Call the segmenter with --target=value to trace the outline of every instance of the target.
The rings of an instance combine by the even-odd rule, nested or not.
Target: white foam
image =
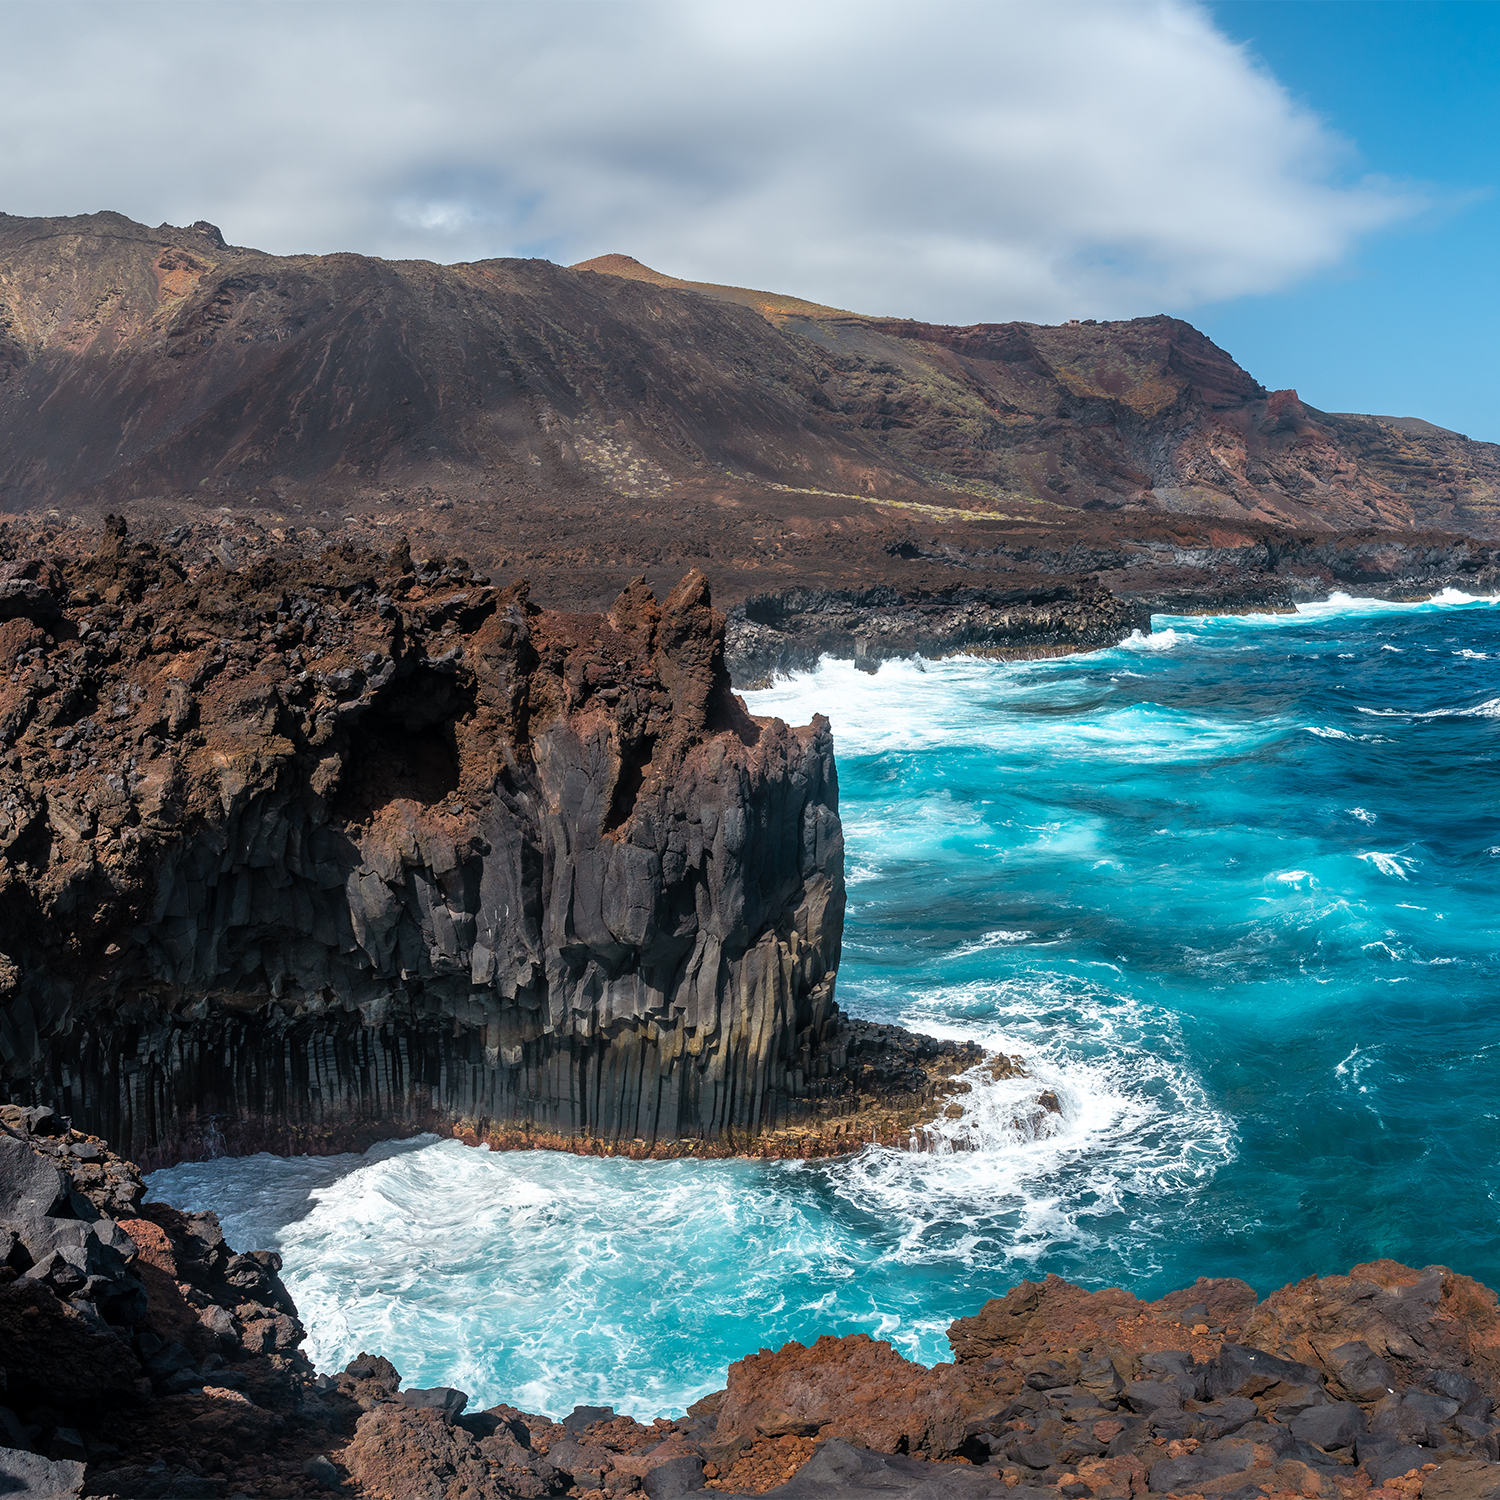
[[[1174,627],[1169,627],[1144,633],[1136,628],[1116,649],[1121,650],[1163,652],[1173,650],[1187,638],[1188,632]]]
[[[1023,1057],[1029,1077],[991,1080],[983,1066],[961,1075],[973,1090],[957,1099],[962,1117],[937,1121],[927,1132],[935,1153],[872,1150],[843,1166],[838,1192],[902,1226],[900,1256],[908,1260],[1028,1266],[1048,1251],[1095,1244],[1103,1226],[1129,1204],[1133,1222],[1116,1236],[1115,1248],[1123,1252],[1132,1234],[1151,1235],[1158,1206],[1206,1184],[1237,1149],[1233,1122],[1214,1108],[1200,1082],[1178,1061],[1183,1051],[1174,1018],[1092,984],[1043,971],[929,992],[902,1022],[936,1034],[980,1041],[987,1049]],[[1044,1089],[1056,1095],[1061,1111],[1054,1115],[1035,1102]],[[974,1020],[955,1021],[967,1010]]]
[[[1377,821],[1377,815],[1362,807],[1347,808],[1349,815],[1367,824]]]
[[[1500,717],[1500,698],[1493,698],[1467,708],[1442,708],[1426,711],[1364,707],[1357,705],[1357,711],[1370,716],[1424,720],[1454,717],[1478,717],[1491,718]]]
[[[941,1357],[950,1308],[931,1309],[924,1266],[1028,1267],[1051,1248],[1150,1245],[1235,1150],[1235,1130],[1185,1065],[1175,1020],[1090,982],[1037,972],[1001,983],[980,983],[925,995],[906,1021],[1026,1057],[1030,1077],[993,1080],[983,1067],[968,1071],[961,1118],[938,1122],[913,1152],[880,1148],[830,1163],[633,1162],[544,1153],[489,1154],[443,1140],[325,1160],[261,1158],[193,1164],[153,1175],[151,1194],[187,1207],[236,1204],[224,1227],[237,1248],[279,1248],[286,1280],[309,1328],[308,1354],[320,1370],[337,1370],[362,1347],[387,1353],[412,1385],[457,1384],[480,1406],[503,1400],[552,1414],[605,1399],[643,1417],[677,1410],[722,1383],[725,1363],[750,1348],[825,1331],[872,1333],[926,1362]],[[1060,1114],[1039,1099],[1045,1089],[1057,1095]]]
[[[1371,864],[1383,874],[1404,880],[1408,879],[1407,867],[1414,862],[1408,859],[1403,861],[1402,857],[1394,854],[1376,851],[1368,851],[1358,854],[1358,858]]]
[[[919,665],[911,659],[884,663],[876,677],[847,662],[824,658],[818,667],[744,696],[752,712],[800,724],[819,712],[830,718],[838,754],[903,756],[940,749],[979,748],[1037,760],[1067,757],[1122,763],[1193,763],[1254,749],[1283,732],[1281,720],[1236,721],[1130,699],[1098,679],[1096,662],[1077,658],[1021,663],[959,657]],[[903,768],[893,759],[893,776]]]
[[[969,942],[960,944],[952,950],[951,957],[955,959],[962,959],[998,947],[1010,946],[1022,943],[1035,936],[1031,931],[998,929]]]

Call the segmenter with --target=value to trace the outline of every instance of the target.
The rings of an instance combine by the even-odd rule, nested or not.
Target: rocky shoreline
[[[768,686],[776,677],[814,669],[822,658],[849,659],[869,671],[883,661],[918,655],[930,659],[957,654],[1027,659],[1116,646],[1133,631],[1150,632],[1150,609],[1124,601],[1096,585],[1053,582],[1050,586],[1011,589],[955,588],[912,600],[888,585],[862,590],[800,590],[754,597],[730,610],[725,653],[736,684],[748,690]]]
[[[927,571],[918,587],[886,582],[861,589],[797,589],[753,595],[729,609],[726,656],[736,684],[746,690],[768,686],[777,676],[813,669],[823,657],[846,660],[873,672],[885,660],[916,656],[932,659],[961,654],[1010,659],[1034,658],[1114,647],[1134,632],[1150,634],[1152,614],[1230,614],[1293,611],[1299,603],[1321,602],[1337,593],[1407,602],[1421,601],[1450,586],[1478,595],[1500,593],[1500,549],[1486,542],[1439,533],[1301,533],[1270,526],[1188,524],[1175,536],[1159,530],[1133,537],[1126,528],[1109,537],[1028,535],[985,546],[979,538],[915,537],[891,547],[892,556]],[[939,583],[930,574],[935,565],[958,581]]]
[[[1500,1313],[1495,1292],[1450,1269],[1373,1261],[1340,1276],[1309,1277],[1260,1300],[1244,1281],[1210,1278],[1148,1303],[1123,1290],[1087,1291],[1056,1278],[1022,1283],[949,1327],[953,1361],[926,1368],[861,1333],[754,1353],[728,1367],[725,1386],[674,1419],[581,1406],[561,1420],[503,1405],[474,1413],[457,1389],[402,1390],[399,1372],[385,1358],[361,1352],[339,1375],[317,1374],[299,1350],[305,1334],[271,1252],[233,1253],[213,1216],[145,1202],[139,1172],[105,1145],[46,1110],[3,1107],[0,1133],[0,1485],[31,1500],[281,1497],[341,1494],[366,1500],[598,1500],[751,1494],[787,1499],[1146,1500],[1146,1496],[1294,1500],[1485,1500],[1500,1496]]]

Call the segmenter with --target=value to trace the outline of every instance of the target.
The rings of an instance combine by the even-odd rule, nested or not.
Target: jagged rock
[[[189,579],[176,563],[115,533],[95,556],[64,570],[71,604],[51,646],[31,646],[8,770],[27,809],[11,819],[0,942],[21,975],[0,1007],[0,1087],[68,1112],[137,1151],[240,1120],[330,1130],[368,1118],[419,1123],[446,1115],[645,1140],[759,1131],[804,1118],[821,1099],[856,1098],[866,1064],[847,1055],[833,991],[844,899],[836,781],[826,720],[801,730],[750,718],[730,692],[722,658],[723,623],[696,573],[659,605],[643,582],[626,589],[605,618],[551,615],[454,567],[354,554]]]
[[[1310,1443],[1328,1452],[1335,1452],[1349,1449],[1366,1428],[1366,1419],[1358,1406],[1351,1402],[1332,1402],[1312,1407],[1296,1416],[1290,1424],[1294,1436],[1300,1441]]]
[[[1422,1500],[1500,1500],[1500,1463],[1460,1459],[1447,1462],[1423,1477]]]
[[[396,1398],[402,1405],[419,1410],[436,1411],[450,1426],[463,1411],[468,1401],[467,1393],[448,1387],[436,1387],[427,1389],[407,1389]]]
[[[1021,1500],[1054,1500],[1057,1491],[1024,1486],[1008,1487],[998,1473],[921,1462],[913,1459],[865,1449],[840,1439],[832,1439],[789,1481],[764,1492],[777,1500],[885,1500],[889,1497],[901,1497],[905,1500]]]
[[[381,1500],[510,1500],[512,1493],[492,1470],[479,1442],[464,1428],[451,1425],[440,1411],[386,1403],[360,1417],[355,1437],[344,1451],[344,1460],[353,1478],[371,1495]]]
[[[23,1280],[0,1286],[0,1369],[4,1370],[7,1399],[23,1411],[42,1404],[80,1413],[138,1400],[142,1393],[142,1368],[126,1344],[109,1329],[103,1329],[38,1281]]]
[[[957,587],[912,598],[888,585],[856,590],[792,590],[782,594],[755,596],[731,610],[726,647],[738,685],[749,687],[768,685],[776,676],[813,669],[824,656],[853,660],[873,671],[881,661],[912,656],[935,658],[962,652],[994,656],[1029,656],[1113,646],[1135,630],[1150,631],[1151,608],[1121,599],[1094,583],[1052,581],[1036,587]]]
[[[777,1352],[764,1351],[729,1366],[727,1393],[718,1411],[713,1443],[722,1449],[754,1435],[839,1437],[878,1452],[940,1454],[955,1451],[964,1439],[964,1415],[941,1375],[905,1360],[890,1345],[859,1334],[840,1339],[824,1336],[807,1348],[793,1340]]]
[[[1442,1434],[1457,1435],[1452,1423],[1460,1410],[1470,1417],[1467,1404],[1483,1398],[1471,1415],[1487,1423],[1493,1401],[1500,1393],[1500,1316],[1494,1291],[1439,1265],[1417,1270],[1385,1259],[1356,1266],[1345,1276],[1311,1278],[1271,1293],[1246,1324],[1245,1341],[1318,1367],[1340,1394],[1350,1397],[1370,1415],[1372,1427],[1428,1435],[1417,1439],[1439,1445]]]

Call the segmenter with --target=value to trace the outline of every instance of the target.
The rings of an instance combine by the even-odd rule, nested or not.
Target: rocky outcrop
[[[847,659],[874,671],[884,659],[968,654],[1003,658],[1037,657],[1114,646],[1134,631],[1149,632],[1152,613],[1182,614],[1283,610],[1339,592],[1395,600],[1423,600],[1448,587],[1483,596],[1500,591],[1500,551],[1493,544],[1447,533],[1354,530],[1335,534],[1259,524],[1198,521],[1045,532],[1035,528],[998,538],[975,530],[894,541],[872,571],[891,580],[859,589],[799,588],[753,595],[730,608],[726,655],[737,685],[754,689],[790,672],[809,670],[824,656]]]
[[[1007,590],[957,587],[911,596],[885,585],[862,590],[800,590],[754,597],[730,610],[726,653],[736,684],[746,688],[764,687],[779,675],[812,669],[824,656],[850,660],[873,671],[884,660],[916,656],[930,659],[959,654],[1021,659],[1115,646],[1134,630],[1150,631],[1150,609],[1121,599],[1094,584],[1054,580],[1043,586]]]
[[[557,615],[529,604],[524,585],[493,589],[457,562],[346,552],[263,559],[239,571],[185,566],[171,550],[131,544],[120,521],[99,550],[10,561],[12,615],[0,630],[0,1088],[18,1103],[47,1105],[153,1159],[221,1144],[323,1147],[455,1120],[481,1136],[510,1129],[638,1143],[733,1140],[932,1094],[936,1074],[978,1062],[978,1051],[846,1022],[833,1000],[844,900],[836,776],[826,720],[801,729],[750,717],[730,691],[722,654],[724,623],[695,574],[660,604],[642,582],[625,589],[606,616]]]
[[[44,1495],[77,1495],[88,1471],[116,1471],[109,1482],[88,1492],[129,1496],[216,1494],[218,1488],[191,1487],[230,1428],[240,1427],[244,1454],[266,1469],[265,1441],[286,1431],[286,1414],[302,1405],[301,1381],[313,1372],[298,1350],[305,1333],[280,1277],[280,1258],[269,1251],[238,1255],[226,1244],[214,1213],[183,1214],[163,1204],[144,1203],[140,1172],[97,1137],[81,1132],[46,1108],[0,1108],[0,1491]],[[183,1416],[181,1400],[187,1397],[196,1431],[184,1450],[185,1422],[168,1445],[180,1459],[173,1474],[154,1449],[153,1429]]]
[[[504,1434],[507,1454],[522,1427],[531,1471],[540,1487],[548,1470],[573,1483],[570,1493],[764,1493],[785,1500],[850,1500],[889,1495],[1140,1500],[1149,1495],[1348,1500],[1487,1500],[1500,1492],[1500,1424],[1493,1419],[1500,1390],[1495,1293],[1443,1267],[1413,1268],[1380,1261],[1284,1288],[1261,1304],[1243,1281],[1210,1278],[1150,1303],[1119,1289],[1091,1293],[1053,1277],[1020,1286],[949,1329],[956,1361],[927,1369],[862,1334],[761,1351],[729,1367],[727,1388],[694,1405],[684,1419],[645,1426],[608,1409],[581,1408],[560,1425],[500,1407],[476,1420]],[[379,1494],[458,1495],[460,1479],[484,1497],[506,1492],[482,1471],[485,1439],[450,1416],[447,1431],[429,1413],[436,1393],[417,1399],[418,1413],[389,1405],[363,1418],[341,1461]]]

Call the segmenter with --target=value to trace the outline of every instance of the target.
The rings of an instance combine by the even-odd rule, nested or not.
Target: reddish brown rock
[[[1245,1341],[1287,1358],[1317,1365],[1354,1400],[1378,1400],[1385,1391],[1347,1388],[1356,1380],[1355,1351],[1336,1352],[1358,1343],[1389,1365],[1391,1384],[1400,1390],[1433,1370],[1445,1370],[1477,1383],[1485,1393],[1500,1400],[1500,1315],[1495,1291],[1439,1265],[1417,1270],[1387,1259],[1357,1265],[1345,1276],[1311,1277],[1273,1292],[1257,1308],[1245,1331]]]
[[[727,1394],[718,1410],[713,1442],[721,1447],[761,1437],[838,1437],[879,1452],[941,1454],[956,1450],[963,1440],[963,1420],[941,1375],[904,1359],[890,1345],[859,1334],[843,1338],[821,1337],[810,1348],[793,1341],[774,1353],[766,1350],[729,1366]]]

